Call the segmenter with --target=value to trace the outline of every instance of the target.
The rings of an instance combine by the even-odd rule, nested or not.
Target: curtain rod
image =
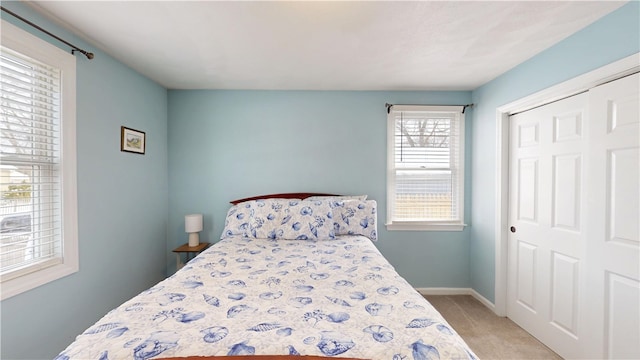
[[[418,106],[461,106],[463,107],[462,112],[464,114],[467,107],[473,107],[474,105],[472,102],[471,104],[459,105],[436,105],[416,104],[396,104],[399,105]],[[387,109],[387,113],[389,114],[391,109],[395,104],[384,103]]]
[[[83,54],[90,60],[94,58],[94,54],[86,51],[70,43],[51,33],[39,26],[24,18],[1,6],[0,7],[1,10],[9,14],[31,26],[42,32],[64,43],[72,48],[71,54],[73,54],[77,51]]]

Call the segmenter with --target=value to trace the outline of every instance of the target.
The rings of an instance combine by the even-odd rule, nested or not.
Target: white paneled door
[[[587,314],[595,314],[587,319],[592,321],[588,326],[594,330],[593,338],[588,343],[590,353],[596,358],[625,359],[640,359],[640,153],[640,75],[636,74],[595,88],[589,92],[589,118],[590,140],[587,156],[590,160],[586,173],[590,183],[586,231],[586,254],[589,261],[586,273],[590,296],[587,300]]]
[[[563,100],[515,115],[511,117],[510,172],[510,219],[508,291],[508,316],[514,321],[563,357],[577,357],[580,337],[579,329],[580,323],[579,310],[583,301],[580,284],[584,253],[583,245],[585,216],[584,209],[584,169],[583,165],[586,140],[584,130],[587,113],[588,94],[584,93]]]
[[[507,315],[514,321],[564,358],[640,358],[640,303],[639,270],[640,177],[638,89],[640,82],[637,74],[592,89],[587,92],[512,116],[510,123],[509,221]]]

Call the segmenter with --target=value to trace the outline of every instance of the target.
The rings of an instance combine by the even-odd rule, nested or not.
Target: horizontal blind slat
[[[17,106],[30,107],[36,110],[47,113],[50,112],[55,112],[55,108],[59,106],[56,102],[46,102],[41,99],[27,96],[13,92],[6,92],[6,85],[1,87],[2,92],[0,98],[7,103],[11,105]]]
[[[48,88],[52,86],[56,86],[60,81],[59,74],[51,73],[37,73],[38,76],[34,76],[34,72],[28,72],[16,70],[16,68],[9,67],[5,62],[0,65],[0,77],[6,79],[3,84],[13,83],[11,84],[26,89],[35,87],[38,88]]]
[[[7,122],[13,124],[28,122],[38,123],[45,126],[50,126],[54,129],[58,129],[59,125],[55,120],[55,113],[49,116],[24,109],[19,109],[12,107],[8,107],[12,104],[0,104],[0,114],[5,117]],[[31,109],[30,107],[27,109]]]
[[[32,78],[41,78],[48,82],[55,81],[59,81],[60,77],[60,70],[54,67],[46,65],[40,62],[35,61],[29,57],[23,55],[3,47],[0,53],[0,63],[3,69]]]
[[[55,135],[55,132],[47,129],[35,128],[34,127],[22,126],[22,127],[36,131],[45,132],[48,134],[38,134],[31,132],[20,131],[8,129],[1,129],[1,131],[6,137],[6,134],[12,134],[18,136],[33,138],[30,142],[41,143],[50,145],[52,141],[59,139],[59,137]]]
[[[48,102],[47,101],[53,102],[57,101],[57,95],[51,90],[57,85],[54,83],[45,83],[36,78],[30,78],[23,76],[19,78],[8,74],[0,74],[3,78],[2,87],[3,91],[9,91],[13,94],[19,94],[31,98],[38,98],[42,101]]]
[[[59,114],[54,111],[43,112],[41,109],[37,113],[35,107],[27,106],[21,104],[9,102],[4,102],[0,107],[0,114],[4,120],[9,124],[36,127],[41,126],[56,127],[60,126],[56,119]],[[27,124],[32,123],[32,126]]]
[[[14,162],[25,164],[30,164],[46,166],[58,163],[58,158],[54,156],[39,155],[31,154],[20,154],[0,152],[0,156],[10,156],[14,158]]]
[[[33,158],[33,156],[19,156],[14,153],[6,153],[0,152],[0,158],[2,158],[2,165],[11,165],[20,167],[23,166],[38,166],[44,169],[49,169],[48,171],[56,170],[56,166],[59,166],[59,162],[51,159],[44,159],[50,161],[41,161]]]

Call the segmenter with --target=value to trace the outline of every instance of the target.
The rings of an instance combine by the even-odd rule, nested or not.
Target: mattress
[[[234,236],[222,240],[193,259],[177,273],[136,296],[110,312],[83,333],[59,355],[56,359],[142,359],[199,356],[255,355],[308,355],[368,359],[474,359],[475,355],[460,337],[434,308],[399,275],[368,238],[363,236],[339,236],[334,240],[279,240],[253,239]]]

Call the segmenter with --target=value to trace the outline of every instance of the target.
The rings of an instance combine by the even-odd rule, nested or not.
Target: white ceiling
[[[34,1],[30,5],[134,69],[170,89],[293,89],[328,90],[471,90],[487,82],[572,34],[624,4],[610,1],[534,1],[512,2],[468,1],[358,2],[202,1]]]

